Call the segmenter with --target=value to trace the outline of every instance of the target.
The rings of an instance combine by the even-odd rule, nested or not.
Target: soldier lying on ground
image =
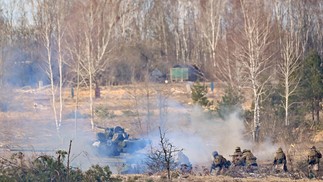
[[[281,171],[287,172],[287,167],[286,162],[287,164],[286,157],[286,156],[282,149],[283,148],[278,148],[277,152],[276,153],[274,158],[274,162],[273,163],[275,172],[283,172]]]
[[[222,174],[230,167],[231,163],[231,162],[226,160],[223,156],[218,154],[219,153],[215,151],[212,153],[213,159],[213,160],[210,171],[210,174],[212,174],[212,170],[215,170],[215,174],[217,175]]]
[[[312,146],[308,154],[308,164],[309,176],[307,177],[312,178],[316,178],[318,177],[319,165],[320,158],[322,158],[322,154],[317,150],[315,146]]]

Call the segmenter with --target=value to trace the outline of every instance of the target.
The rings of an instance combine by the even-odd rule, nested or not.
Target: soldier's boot
[[[275,172],[278,173],[284,172],[284,164],[276,164],[275,167]]]
[[[308,178],[311,179],[316,178],[316,177],[315,173],[313,169],[313,165],[309,165],[308,168]]]
[[[221,171],[221,168],[217,167],[218,168],[215,168],[214,172],[215,176],[216,176],[220,175]]]

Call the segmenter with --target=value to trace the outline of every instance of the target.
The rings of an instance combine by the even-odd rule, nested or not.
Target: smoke
[[[162,127],[162,130],[166,132],[166,136],[173,145],[179,149],[183,147],[183,152],[189,159],[193,165],[209,165],[211,162],[211,154],[214,150],[230,160],[235,148],[239,146],[243,149],[251,149],[258,159],[258,161],[272,159],[273,155],[277,148],[269,139],[262,143],[255,146],[248,136],[252,135],[245,131],[244,121],[239,117],[239,111],[233,111],[225,120],[212,117],[200,107],[186,107],[175,101],[167,100],[168,111],[164,115],[163,122],[155,122]],[[91,126],[87,118],[79,118],[76,129],[73,118],[67,117],[62,124],[59,136],[56,131],[54,122],[47,118],[51,111],[49,105],[45,105],[41,110],[30,110],[28,114],[36,115],[42,112],[37,118],[43,122],[35,122],[25,114],[21,113],[23,117],[16,121],[18,127],[9,128],[3,124],[2,131],[13,131],[8,142],[9,143],[20,145],[22,149],[26,148],[43,149],[53,150],[53,156],[58,149],[68,151],[69,141],[72,140],[71,156],[70,158],[72,166],[79,167],[84,171],[94,164],[105,165],[109,165],[115,174],[118,165],[129,161],[129,164],[139,164],[144,168],[144,162],[148,150],[143,150],[138,153],[141,155],[123,155],[116,158],[108,157],[102,157],[91,143],[96,139],[96,134],[91,128]],[[160,140],[158,129],[150,133],[148,137],[154,146],[158,145]],[[21,137],[20,131],[25,133]],[[16,106],[12,102],[11,106]],[[11,125],[14,121],[10,121]]]
[[[218,118],[210,117],[208,113],[198,106],[193,107],[191,110],[184,110],[179,109],[177,104],[177,112],[168,113],[168,118],[163,131],[165,132],[166,136],[172,144],[178,148],[182,148],[185,155],[187,155],[193,165],[201,165],[210,164],[212,159],[211,152],[216,151],[227,159],[230,160],[235,148],[238,146],[242,149],[250,149],[259,160],[267,160],[272,158],[277,147],[275,147],[269,139],[260,144],[256,145],[246,137],[252,133],[246,133],[244,122],[239,116],[239,111],[233,111],[225,120]],[[159,136],[157,132],[153,132],[152,137],[153,143],[158,144],[159,140]]]

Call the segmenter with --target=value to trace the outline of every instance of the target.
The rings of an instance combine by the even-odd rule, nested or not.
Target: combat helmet
[[[278,152],[280,153],[283,152],[282,148],[280,146],[277,151]]]
[[[241,152],[241,148],[240,147],[236,147],[235,150],[235,152]]]
[[[213,151],[212,154],[213,158],[214,157],[218,156],[218,152],[217,151]]]

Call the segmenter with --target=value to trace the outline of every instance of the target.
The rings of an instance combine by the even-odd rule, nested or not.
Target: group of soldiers
[[[210,171],[211,174],[214,169],[216,175],[223,174],[227,169],[232,168],[241,168],[246,170],[246,172],[252,172],[258,168],[257,159],[250,150],[246,149],[245,148],[242,152],[240,147],[236,147],[233,155],[231,155],[232,159],[232,162],[226,159],[216,151],[212,152],[213,159]],[[308,168],[308,172],[309,178],[318,178],[319,164],[320,158],[322,158],[322,154],[317,150],[315,146],[314,146],[309,149],[307,160]],[[286,156],[282,149],[283,148],[278,148],[275,154],[273,162],[273,168],[275,172],[287,172],[287,163]]]
[[[231,155],[232,157],[232,162],[226,159],[216,151],[215,150],[212,154],[213,158],[212,164],[210,170],[210,174],[214,170],[216,174],[221,174],[225,172],[231,166],[235,168],[240,167],[245,167],[247,171],[251,172],[252,171],[258,168],[257,159],[256,157],[255,157],[251,151],[252,150],[244,149],[242,152],[240,147],[236,147],[236,148],[233,155]]]

